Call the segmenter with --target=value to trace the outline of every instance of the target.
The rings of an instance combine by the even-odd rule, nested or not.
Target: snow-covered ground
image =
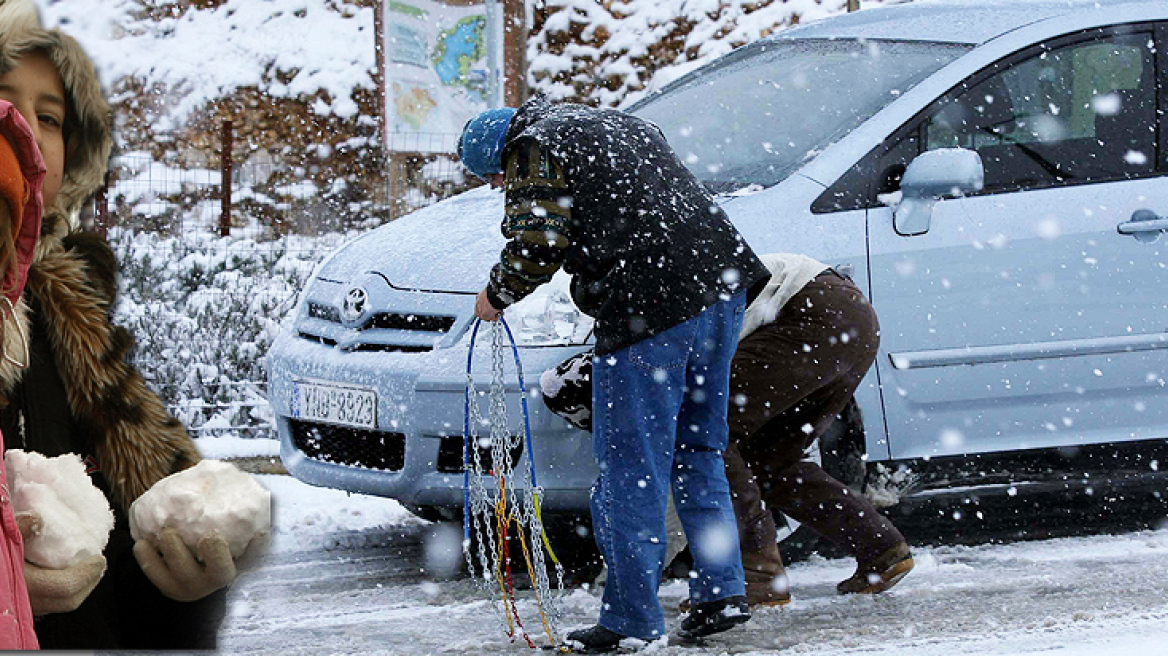
[[[891,593],[877,598],[842,598],[834,595],[834,584],[851,573],[851,562],[819,558],[790,567],[795,600],[788,608],[761,610],[749,624],[695,647],[652,646],[650,653],[703,656],[709,654],[891,654],[921,656],[1047,654],[1079,656],[1168,655],[1168,528],[1158,530],[998,545],[917,547],[917,569]],[[264,475],[257,477],[273,494],[273,543],[264,566],[244,575],[231,592],[231,609],[220,639],[222,653],[281,654],[526,654],[525,645],[508,641],[492,604],[464,578],[433,577],[430,573],[457,556],[458,536],[415,518],[392,500],[308,486],[288,476]],[[168,95],[163,112],[154,118],[157,128],[177,127],[189,113],[241,86],[260,84],[275,98],[325,92],[312,111],[344,118],[354,113],[353,90],[373,87],[372,9],[332,0],[226,0],[214,8],[166,19],[155,26],[137,15],[143,4],[137,0],[39,0],[48,24],[63,24],[86,45],[108,86],[123,76],[136,76]],[[843,0],[790,0],[756,11],[756,3],[637,0],[604,7],[592,0],[566,0],[558,4],[586,15],[593,30],[602,27],[613,36],[602,46],[597,74],[644,82],[653,90],[742,41],[753,39],[798,15],[802,23],[842,9]],[[681,16],[699,20],[719,8],[718,19],[697,26],[687,38],[699,52],[697,60],[671,62],[651,81],[632,62]],[[278,457],[275,440],[202,437],[198,446],[208,458]],[[568,57],[541,50],[541,43],[571,27],[571,11],[563,11],[529,47],[534,70],[547,72],[574,67]],[[601,602],[595,591],[573,589],[564,597],[561,630],[587,625],[595,619]],[[661,588],[670,628],[677,627],[684,582],[672,581]],[[269,291],[245,278],[235,282],[235,292],[249,301]],[[249,234],[238,233],[214,249],[227,255],[232,245],[255,249]],[[536,629],[530,592],[521,594],[520,611]],[[290,252],[326,253],[332,235],[317,240],[321,248],[287,246]],[[177,370],[204,373],[171,354],[167,360]],[[169,267],[189,271],[186,260],[160,258]],[[296,259],[290,266],[311,268],[316,256]],[[207,213],[202,224],[184,216],[186,226],[207,225],[218,215]],[[281,313],[253,308],[252,314],[267,320]],[[276,83],[271,71],[295,72],[291,78]],[[206,53],[218,53],[215,66],[207,66]],[[252,386],[259,378],[226,382]],[[550,87],[553,97],[571,91]],[[219,385],[220,371],[206,376]]]
[[[916,547],[917,568],[899,587],[881,597],[838,597],[833,584],[851,574],[852,562],[818,558],[789,568],[795,601],[787,607],[761,610],[750,623],[697,646],[651,646],[649,653],[692,656],[744,654],[959,656],[1011,656],[1025,654],[1072,656],[1168,655],[1168,527],[1159,530],[996,545]],[[261,476],[261,481],[273,492],[275,537],[271,556],[261,568],[243,576],[232,591],[232,607],[220,638],[222,653],[342,654],[403,654],[529,653],[522,641],[511,645],[491,604],[464,578],[433,580],[426,571],[434,562],[435,527],[411,516],[396,501],[308,486],[288,476]],[[563,627],[572,628],[593,622],[600,605],[597,593],[575,588],[565,596]],[[273,440],[213,441],[201,438],[199,445],[207,457],[274,454]],[[678,625],[677,604],[686,593],[683,581],[664,584],[661,595],[670,629]],[[520,615],[537,625],[529,592],[520,600]]]
[[[260,482],[272,492],[273,515],[272,553],[276,554],[366,546],[367,542],[377,540],[376,531],[397,528],[415,528],[426,525],[393,500],[307,485],[287,475],[258,475]],[[217,459],[256,457],[279,458],[279,441],[272,439],[248,439],[230,436],[214,437],[209,436],[196,439],[196,444],[203,457]]]

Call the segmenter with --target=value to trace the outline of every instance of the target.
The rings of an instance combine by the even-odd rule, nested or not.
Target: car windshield
[[[725,193],[753,185],[768,187],[780,182],[834,141],[839,139],[930,74],[969,50],[969,46],[943,43],[860,40],[809,40],[766,41],[745,47],[711,67],[697,71],[629,109],[659,126],[686,165],[714,192]]]

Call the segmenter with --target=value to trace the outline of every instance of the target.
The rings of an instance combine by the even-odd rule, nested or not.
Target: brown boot
[[[908,545],[902,542],[889,549],[869,563],[860,563],[852,576],[837,585],[838,594],[877,594],[885,591],[897,584],[913,569],[914,563]]]
[[[790,603],[791,599],[788,581],[777,544],[771,544],[761,551],[743,553],[742,558],[746,584],[746,598],[750,607],[784,605]]]

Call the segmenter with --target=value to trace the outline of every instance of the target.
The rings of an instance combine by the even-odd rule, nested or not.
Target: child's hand
[[[82,561],[78,564],[64,569],[49,569],[24,561],[24,574],[32,611],[34,616],[75,611],[89,595],[100,581],[105,572],[107,563],[103,555],[96,555]]]
[[[194,551],[187,547],[178,532],[171,528],[164,528],[159,533],[157,542],[143,538],[134,543],[133,553],[144,573],[165,596],[177,601],[187,602],[199,600],[232,583],[237,575],[237,568],[226,540],[216,533],[209,533],[202,538]]]
[[[38,616],[75,611],[95,588],[106,570],[105,556],[97,555],[86,559],[75,565],[64,569],[49,569],[24,561],[24,575],[33,614]],[[38,513],[28,512],[17,515],[18,527],[26,540],[37,534],[43,523]]]

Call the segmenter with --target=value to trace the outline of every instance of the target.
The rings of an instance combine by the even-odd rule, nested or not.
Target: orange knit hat
[[[6,138],[0,137],[0,197],[8,204],[13,225],[11,233],[14,237],[20,234],[25,206],[29,196],[29,187],[20,165],[16,152]]]
[[[24,287],[40,232],[43,214],[41,190],[46,171],[43,160],[31,129],[20,114],[9,101],[0,100],[0,196],[9,206],[12,224],[12,236],[17,261],[5,263],[3,280],[0,284],[0,290],[13,304],[17,302]]]

